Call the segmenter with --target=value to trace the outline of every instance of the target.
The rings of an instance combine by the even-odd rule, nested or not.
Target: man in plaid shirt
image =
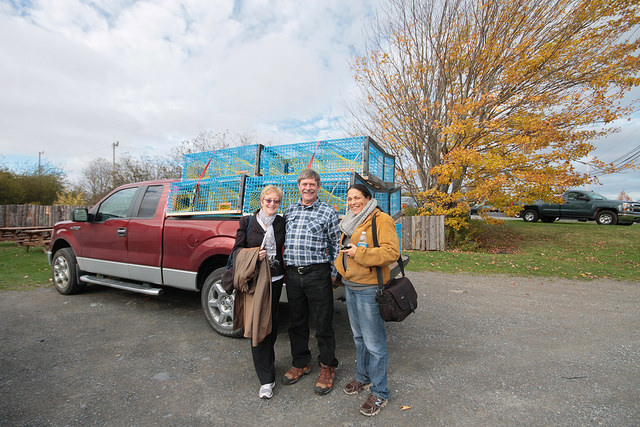
[[[311,353],[309,349],[309,315],[314,316],[321,369],[314,391],[319,395],[327,394],[332,390],[335,370],[338,364],[335,354],[335,337],[332,324],[333,314],[333,283],[338,275],[332,261],[337,257],[340,234],[338,216],[335,209],[318,199],[318,192],[321,183],[319,174],[310,168],[300,173],[297,180],[301,197],[299,202],[291,205],[285,210],[286,229],[284,261],[287,266],[285,280],[290,312],[290,321],[289,334],[292,357],[292,367],[284,374],[283,381],[285,385],[294,384],[304,375],[310,372]]]

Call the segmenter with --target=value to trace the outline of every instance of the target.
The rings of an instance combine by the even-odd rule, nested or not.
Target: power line
[[[633,163],[640,158],[640,144],[628,152],[621,156],[611,162],[615,168],[619,168],[627,164]],[[589,175],[594,177],[601,176],[607,174],[604,170],[599,170]]]

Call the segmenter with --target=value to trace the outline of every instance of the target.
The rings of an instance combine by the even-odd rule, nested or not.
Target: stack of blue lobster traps
[[[321,175],[321,186],[318,196],[323,201],[334,207],[341,216],[347,211],[346,194],[349,185],[360,183],[368,187],[384,211],[397,219],[401,214],[401,189],[395,186],[395,158],[389,155],[370,137],[356,137],[273,146],[265,146],[257,144],[184,155],[182,180],[171,185],[167,209],[167,214],[171,216],[184,215],[237,215],[253,213],[260,208],[259,195],[264,185],[273,184],[279,186],[284,194],[279,213],[283,214],[286,208],[300,199],[296,177],[304,169],[311,168]]]

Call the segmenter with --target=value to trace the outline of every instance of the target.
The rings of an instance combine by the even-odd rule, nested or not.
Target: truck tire
[[[606,210],[607,211],[602,211],[597,214],[596,218],[596,222],[600,225],[613,225],[617,224],[618,220],[617,215],[615,212]]]
[[[226,268],[219,268],[210,273],[205,280],[201,293],[201,303],[207,321],[214,330],[221,335],[229,337],[241,337],[243,334],[243,329],[233,330],[233,326],[234,304],[236,292],[229,296],[221,285],[221,278]]]
[[[521,215],[521,216],[525,222],[537,222],[539,217],[538,213],[536,210],[530,209],[526,209]]]
[[[63,248],[56,251],[52,259],[52,269],[51,267],[53,284],[58,292],[64,295],[68,295],[81,292],[87,286],[78,280],[78,276],[76,272],[77,268],[77,263],[75,255],[71,248]]]

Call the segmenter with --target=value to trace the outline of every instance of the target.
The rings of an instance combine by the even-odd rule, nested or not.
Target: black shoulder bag
[[[378,303],[380,316],[387,322],[393,321],[398,322],[403,320],[417,308],[417,294],[415,288],[405,274],[401,254],[398,261],[403,277],[398,278],[390,278],[390,280],[385,286],[383,283],[383,276],[381,267],[376,267],[378,282],[378,291],[376,297]],[[377,214],[375,214],[372,219],[373,242],[375,247],[379,247],[377,236],[376,219]]]

